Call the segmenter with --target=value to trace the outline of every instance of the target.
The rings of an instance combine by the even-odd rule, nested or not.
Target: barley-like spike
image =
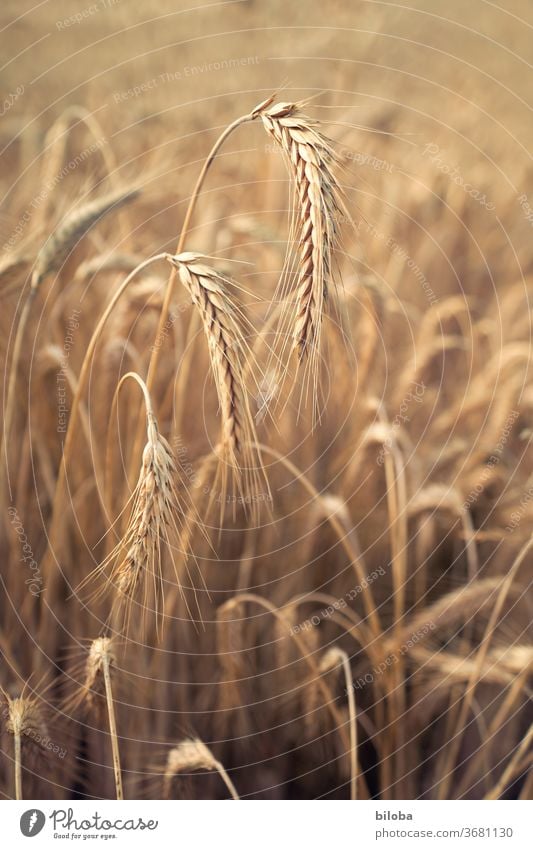
[[[148,591],[147,582],[151,579],[156,592],[155,605],[158,614],[160,598],[163,594],[163,578],[161,568],[161,540],[168,537],[169,530],[181,523],[186,511],[178,495],[177,484],[178,471],[169,442],[160,434],[154,418],[149,418],[148,439],[143,454],[141,470],[135,492],[132,511],[124,537],[107,561],[115,561],[110,581],[119,594],[116,604],[129,606],[141,587],[145,587],[145,598]]]
[[[134,188],[116,191],[91,201],[76,209],[66,216],[56,231],[45,243],[38,254],[32,277],[32,288],[37,288],[48,274],[60,269],[68,257],[71,251],[90,228],[110,212],[116,210],[137,198],[141,190]]]
[[[121,379],[116,393],[127,379],[134,379],[142,389],[145,398],[147,439],[143,452],[140,473],[131,498],[131,510],[124,534],[118,543],[98,567],[86,577],[78,587],[78,591],[99,575],[105,574],[109,567],[108,585],[115,592],[111,620],[118,618],[124,620],[115,624],[128,630],[132,604],[143,588],[142,606],[144,615],[153,602],[157,634],[164,615],[164,581],[162,565],[162,542],[166,544],[174,569],[176,579],[180,587],[180,577],[175,559],[174,543],[179,543],[184,556],[188,577],[192,581],[187,564],[187,550],[181,544],[190,538],[189,521],[199,520],[189,501],[187,488],[179,485],[181,474],[168,441],[160,433],[146,385],[136,372],[129,372]],[[97,589],[93,595],[99,595],[101,590]]]
[[[294,178],[299,209],[295,211],[296,237],[299,243],[300,258],[296,288],[296,314],[293,331],[294,346],[300,360],[309,358],[312,378],[316,387],[322,325],[326,301],[331,284],[332,255],[338,235],[340,218],[345,214],[340,189],[333,168],[338,159],[329,140],[316,129],[317,123],[299,112],[301,103],[276,103],[260,113],[264,127],[280,146],[286,157],[289,170]]]
[[[6,704],[7,715],[6,728],[7,732],[13,736],[14,744],[15,788],[15,798],[20,801],[23,797],[22,788],[23,746],[25,742],[39,749],[41,741],[45,741],[48,737],[48,733],[42,710],[37,699],[22,695],[16,698],[12,698],[6,693],[2,691],[3,700]]]
[[[172,798],[171,793],[172,780],[177,775],[183,772],[189,772],[200,770],[217,771],[221,777],[234,800],[240,800],[237,792],[223,765],[214,757],[206,745],[199,738],[184,740],[169,752],[164,777],[164,795],[166,799]]]
[[[208,265],[204,256],[192,252],[186,252],[167,258],[177,268],[180,281],[188,292],[201,317],[209,349],[210,358],[222,416],[222,451],[236,476],[238,483],[242,484],[240,471],[242,459],[248,477],[245,494],[252,500],[262,470],[261,461],[252,447],[258,440],[246,390],[244,377],[246,369],[244,338],[237,311],[228,291],[233,281]]]

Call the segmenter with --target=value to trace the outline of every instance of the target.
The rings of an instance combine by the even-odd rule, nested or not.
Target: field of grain
[[[154,798],[159,799],[532,799],[533,374],[531,364],[533,272],[532,7],[524,0],[389,3],[371,0],[292,3],[240,0],[212,4],[116,0],[5,1],[0,11],[4,50],[0,140],[0,350],[3,422],[0,473],[0,791],[4,799]]]

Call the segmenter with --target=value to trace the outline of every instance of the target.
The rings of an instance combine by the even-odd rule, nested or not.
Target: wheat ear
[[[202,770],[217,771],[221,777],[234,800],[240,799],[235,787],[223,765],[211,753],[207,746],[199,738],[184,740],[169,752],[164,777],[164,790],[165,798],[171,798],[171,785],[173,777],[181,772],[188,771]]]
[[[245,357],[246,345],[239,313],[229,293],[233,281],[208,265],[204,256],[187,251],[178,255],[168,255],[169,262],[177,269],[180,282],[185,287],[200,315],[208,345],[211,364],[222,416],[222,435],[221,446],[224,459],[228,461],[235,475],[241,492],[250,497],[257,490],[258,478],[263,468],[255,448],[256,438],[255,426],[245,386],[246,361]],[[245,487],[241,474],[241,465],[247,478]]]
[[[96,574],[102,573],[112,564],[110,579],[111,587],[118,592],[113,605],[113,614],[118,613],[125,605],[127,614],[124,624],[128,630],[132,602],[140,589],[144,587],[144,611],[148,606],[148,578],[152,578],[157,631],[159,637],[159,614],[164,615],[164,582],[162,564],[161,540],[169,542],[171,533],[180,543],[190,538],[190,534],[183,534],[182,530],[188,527],[188,519],[198,521],[197,515],[185,500],[186,487],[182,496],[178,485],[180,473],[170,445],[160,433],[146,385],[137,373],[131,372],[123,376],[116,390],[114,404],[125,381],[131,379],[136,381],[143,393],[146,409],[146,428],[147,440],[143,451],[141,467],[137,483],[132,496],[132,508],[124,535],[99,567],[81,583],[80,589]],[[174,569],[179,586],[178,571],[175,562]],[[168,548],[174,562],[174,555],[169,544]],[[180,546],[185,556],[187,550]]]
[[[2,690],[2,695],[7,707],[7,715],[6,730],[13,735],[14,743],[15,783],[15,798],[19,800],[23,799],[22,788],[22,744],[23,736],[33,741],[43,739],[47,733],[45,722],[37,700],[23,695],[13,699]]]
[[[340,220],[345,214],[339,186],[334,173],[334,166],[338,159],[329,140],[317,130],[317,123],[299,112],[302,104],[279,102],[263,110],[260,115],[264,127],[280,146],[294,180],[298,206],[294,213],[294,234],[299,246],[299,262],[296,287],[296,313],[293,330],[293,341],[300,360],[309,359],[310,375],[316,390],[320,350],[321,332],[326,301],[332,282],[332,254],[337,240]]]

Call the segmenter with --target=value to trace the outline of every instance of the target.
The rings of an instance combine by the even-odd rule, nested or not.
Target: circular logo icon
[[[23,813],[20,819],[20,829],[23,835],[27,837],[33,837],[40,833],[45,824],[46,818],[44,813],[37,809],[30,809]]]

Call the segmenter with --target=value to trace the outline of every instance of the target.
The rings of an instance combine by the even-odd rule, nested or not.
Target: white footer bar
[[[6,847],[31,846],[36,848],[69,844],[125,847],[174,846],[239,849],[288,849],[296,847],[363,849],[370,847],[421,847],[469,847],[497,847],[501,849],[531,849],[533,845],[533,802],[423,801],[386,803],[337,801],[247,801],[242,804],[226,801],[144,801],[102,801],[57,802],[53,801],[2,802],[0,808],[2,845]]]

